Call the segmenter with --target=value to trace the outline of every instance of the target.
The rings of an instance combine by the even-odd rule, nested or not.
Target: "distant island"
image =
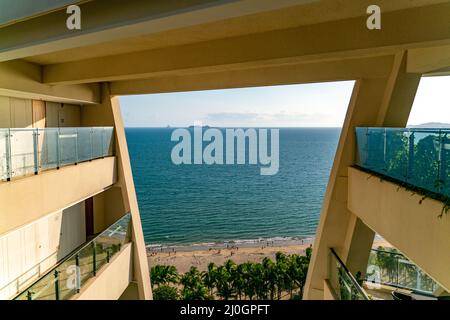
[[[210,128],[210,126],[206,125],[192,125],[187,128],[191,129],[196,127],[199,128],[199,127],[206,128]]]
[[[450,128],[450,124],[448,123],[432,122],[428,122],[430,123],[426,123],[417,125],[409,125],[408,128]]]

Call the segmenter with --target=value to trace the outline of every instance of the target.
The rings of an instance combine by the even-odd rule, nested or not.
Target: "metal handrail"
[[[370,250],[376,252],[381,252],[394,255],[398,255],[404,257],[404,255],[403,254],[399,252],[395,252],[384,250],[373,248]]]
[[[57,254],[54,251],[54,253],[51,254],[38,263],[34,265],[21,274],[20,276],[4,285],[4,286],[0,288],[0,291],[4,290],[6,288],[11,285],[11,284],[16,283],[16,288],[19,288],[19,284],[18,283],[20,278],[22,277],[31,271],[36,268],[37,268],[40,270],[36,273],[39,274],[39,278],[45,274],[42,274],[41,276],[41,264],[46,261]],[[26,280],[29,280],[32,276],[28,279]],[[47,273],[46,271],[45,275]],[[18,291],[18,290],[19,289],[15,290]]]
[[[339,264],[343,269],[346,274],[350,279],[352,283],[360,294],[367,300],[370,300],[369,297],[365,291],[359,284],[356,280],[353,275],[348,269],[341,259],[339,257],[333,248],[330,248],[330,250],[332,254],[336,259]]]
[[[111,126],[100,126],[98,127],[75,127],[53,128],[0,128],[0,132],[6,134],[0,138],[1,142],[6,144],[4,157],[6,161],[3,165],[4,167],[2,179],[9,181],[13,178],[24,176],[33,172],[37,174],[43,170],[55,167],[58,169],[64,165],[76,164],[80,162],[78,147],[79,141],[84,142],[84,140],[79,140],[81,130],[85,129],[89,130],[89,140],[85,142],[90,144],[90,156],[83,157],[82,161],[88,161],[113,155],[113,152],[105,151],[105,142],[113,143],[113,136],[110,137],[110,141],[105,139],[104,135],[109,135],[115,128]],[[42,166],[40,155],[44,148],[41,142],[43,132],[44,134],[51,133],[51,139],[56,139],[54,146],[46,145],[49,153],[56,157],[56,162],[46,163]],[[64,146],[63,141],[67,131],[73,136],[75,145],[69,148],[74,151],[68,155],[68,158],[62,159],[61,151]],[[33,144],[28,147],[26,151],[22,151],[19,153],[12,153],[12,146],[19,145],[25,141]],[[14,159],[30,156],[30,165],[20,165],[14,169],[13,164]],[[100,136],[101,145],[97,145],[95,156],[93,153],[94,146],[93,141],[94,134]],[[18,142],[12,139],[18,132],[27,134]],[[21,170],[27,169],[26,173],[16,174],[15,169]],[[28,139],[32,139],[31,143]],[[55,138],[52,137],[55,133]],[[27,170],[34,168],[34,170]]]
[[[429,292],[433,291],[426,291],[416,287],[409,287],[405,285],[399,283],[398,276],[399,271],[398,268],[398,262],[402,262],[402,264],[415,267],[417,271],[425,274],[433,283],[433,285],[437,285],[436,281],[432,278],[426,273],[417,265],[413,262],[409,260],[406,256],[399,252],[393,252],[385,250],[375,249],[371,248],[371,252],[377,253],[379,252],[387,254],[394,256],[397,260],[397,270],[395,271],[397,275],[397,283],[391,282],[385,282],[380,279],[379,283],[399,288],[404,288],[412,290],[428,296],[434,296]],[[368,278],[366,273],[365,281],[375,282],[374,280]]]

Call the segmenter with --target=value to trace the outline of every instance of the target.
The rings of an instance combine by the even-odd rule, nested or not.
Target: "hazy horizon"
[[[289,127],[283,126],[285,127],[275,126],[270,126],[272,127],[264,126],[248,126],[240,127],[220,126],[213,126],[206,124],[201,125],[204,127],[217,128],[224,128],[222,129],[231,128],[280,128],[289,129],[289,128],[293,129],[302,128],[309,128],[313,129],[316,128],[320,129],[321,128],[325,129],[328,128],[333,129],[338,128],[342,128],[342,126],[338,127],[306,127],[308,126],[300,127]],[[172,128],[188,128],[194,126],[192,125],[188,126],[125,126],[125,128],[153,128],[157,129]]]
[[[223,129],[230,128],[273,128],[294,129],[305,128],[316,129],[314,128],[321,129],[325,129],[329,128],[332,129],[341,129],[342,127],[343,126],[337,127],[326,127],[322,126],[322,127],[317,126],[313,127],[309,126],[285,127],[287,126],[281,127],[265,127],[257,126],[235,127],[215,126],[211,126],[206,124],[202,127],[219,128]],[[125,126],[125,128],[152,128],[156,129],[173,128],[187,128],[192,127],[192,125],[190,126]],[[429,124],[432,124],[445,125],[450,127],[450,123],[436,122],[425,122],[427,123],[412,124],[408,124],[407,127],[412,127],[421,126]]]
[[[355,81],[334,82],[245,88],[166,93],[119,97],[125,126],[129,128],[143,128],[188,127],[200,122],[205,126],[224,128],[259,128],[263,127],[272,128],[342,128]],[[407,126],[414,126],[432,122],[450,124],[450,109],[448,105],[450,98],[450,76],[444,77],[428,77],[422,78],[416,95]]]

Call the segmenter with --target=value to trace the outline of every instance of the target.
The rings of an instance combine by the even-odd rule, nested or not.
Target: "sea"
[[[279,172],[274,175],[260,175],[260,165],[245,164],[241,165],[233,164],[216,165],[174,164],[171,159],[171,150],[178,143],[170,140],[174,128],[126,128],[126,135],[144,234],[146,245],[150,248],[227,246],[231,244],[243,246],[263,242],[297,242],[301,239],[312,239],[316,231],[323,199],[340,134],[340,128],[280,128],[279,133]]]

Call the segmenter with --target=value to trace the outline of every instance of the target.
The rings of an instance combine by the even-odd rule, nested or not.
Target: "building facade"
[[[435,219],[445,204],[442,200],[422,197],[399,187],[398,180],[368,179],[373,174],[357,165],[358,146],[355,131],[357,127],[405,127],[421,76],[449,75],[450,69],[450,2],[445,0],[351,1],[338,0],[228,1],[202,0],[178,1],[55,1],[37,2],[4,0],[0,6],[0,214],[0,299],[152,299],[147,259],[118,97],[124,95],[350,80],[355,82],[325,197],[304,295],[308,299],[337,299],[330,274],[330,259],[337,256],[349,273],[365,272],[375,233],[381,235],[430,276],[439,285],[435,293],[445,295],[450,288],[450,214]],[[370,28],[368,20],[373,13],[366,10],[375,3],[380,9],[380,28]]]

